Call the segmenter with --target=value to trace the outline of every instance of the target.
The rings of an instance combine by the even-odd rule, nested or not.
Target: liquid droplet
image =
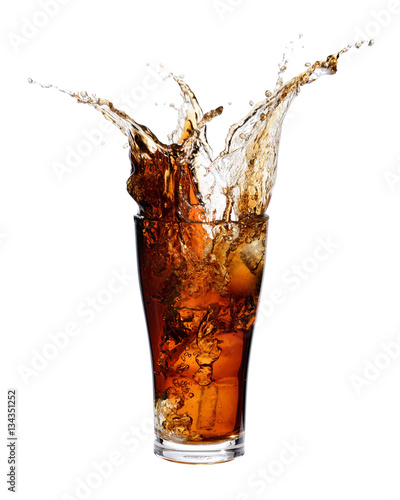
[[[370,41],[369,39],[368,45],[370,46],[374,45],[375,41],[376,40],[372,39]]]
[[[254,105],[254,101],[250,100],[249,103],[250,106],[253,106]]]

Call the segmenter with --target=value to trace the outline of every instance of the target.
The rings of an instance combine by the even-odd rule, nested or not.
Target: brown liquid
[[[167,439],[202,442],[231,438],[239,435],[244,429],[244,411],[248,356],[263,272],[266,238],[267,218],[253,218],[237,223],[206,223],[163,221],[136,219],[138,259],[143,298],[150,340],[154,372],[156,431],[160,437]]]
[[[77,93],[64,91],[78,100],[94,107],[115,124],[128,137],[132,169],[127,186],[130,194],[138,204],[140,217],[136,219],[139,271],[150,340],[154,375],[156,431],[160,437],[174,441],[195,442],[217,441],[238,436],[244,430],[244,411],[248,356],[259,296],[265,253],[267,222],[265,215],[275,182],[280,135],[283,120],[291,102],[302,86],[315,80],[322,74],[334,74],[337,70],[337,59],[347,48],[337,54],[308,65],[306,71],[284,84],[281,79],[287,64],[285,55],[280,68],[277,89],[253,107],[249,114],[230,128],[223,151],[214,159],[206,137],[206,123],[222,112],[222,106],[204,115],[191,89],[176,76],[183,99],[177,128],[171,135],[171,144],[161,143],[147,127],[140,125],[108,101],[83,92]]]

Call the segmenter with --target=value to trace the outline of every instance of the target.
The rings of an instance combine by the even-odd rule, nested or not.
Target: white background
[[[64,1],[50,19],[43,16],[43,4],[35,0],[21,0],[2,7],[1,150],[0,210],[1,330],[1,497],[6,492],[6,389],[19,388],[19,469],[18,494],[21,499],[114,498],[272,499],[399,500],[400,432],[400,359],[394,359],[400,331],[399,304],[400,250],[399,224],[400,186],[398,67],[400,4],[386,0],[290,1],[233,0],[173,1]],[[273,88],[284,47],[302,31],[305,49],[296,49],[289,75],[303,71],[304,63],[320,59],[365,36],[372,35],[376,43],[339,60],[339,73],[306,86],[293,104],[282,137],[277,183],[269,210],[270,226],[260,321],[254,338],[249,375],[245,456],[227,464],[203,467],[169,463],[153,456],[149,424],[152,414],[151,366],[137,278],[133,217],[136,207],[124,188],[130,169],[124,137],[117,131],[103,135],[104,145],[92,146],[89,154],[60,180],[53,169],[56,162],[66,164],[66,154],[85,140],[84,132],[98,128],[102,118],[91,108],[78,105],[67,96],[26,83],[29,77],[75,90],[86,90],[115,101],[146,82],[146,63],[185,76],[205,111],[224,104],[224,114],[209,125],[209,136],[217,152],[229,127],[249,110],[249,100],[261,101],[265,90]],[[179,103],[179,91],[166,81],[148,92],[131,114],[165,140],[167,132],[175,128],[175,112],[168,103]],[[134,277],[90,323],[77,314],[77,306],[106,288],[114,272],[125,271]],[[69,322],[77,322],[81,332],[55,354],[48,334],[61,332]],[[294,440],[302,450],[290,465],[278,465],[281,450]],[[334,242],[336,247],[322,263],[312,260],[320,238]],[[121,458],[107,478],[97,479],[95,464],[110,460],[110,454]],[[291,276],[297,264],[307,269],[296,290],[282,276]],[[21,367],[30,367],[44,351],[54,359],[42,358],[42,368],[22,379]],[[280,290],[285,302],[272,305],[273,289]],[[386,356],[382,343],[392,343],[393,357]],[[78,484],[90,482],[91,489],[76,491]],[[363,374],[369,361],[380,366]],[[25,28],[33,19],[41,28]],[[355,376],[364,381],[356,391]]]

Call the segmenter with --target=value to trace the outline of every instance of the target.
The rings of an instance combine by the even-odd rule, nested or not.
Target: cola
[[[245,398],[248,361],[264,266],[268,217],[253,217],[237,222],[202,223],[198,222],[151,220],[141,217],[135,217],[139,273],[149,335],[152,358],[155,396],[155,429],[160,443],[171,441],[186,443],[210,443],[239,439],[244,430]]]

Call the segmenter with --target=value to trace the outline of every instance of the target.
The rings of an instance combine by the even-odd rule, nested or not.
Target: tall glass
[[[168,220],[151,220],[136,215],[135,219],[139,274],[150,342],[154,385],[155,454],[168,460],[187,463],[214,463],[227,461],[244,454],[245,400],[249,352],[263,273],[268,221],[268,217],[252,217],[236,222],[213,222],[209,223]]]

